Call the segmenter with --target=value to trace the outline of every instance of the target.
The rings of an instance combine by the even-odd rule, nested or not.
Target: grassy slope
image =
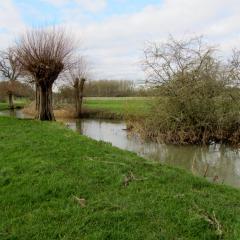
[[[131,153],[114,148],[109,144],[94,141],[71,131],[57,123],[49,123],[0,117],[0,239],[22,239],[26,240],[43,239],[125,239],[227,239],[231,240],[240,239],[240,191],[229,187],[214,185],[183,171],[147,161]],[[127,187],[123,185],[124,178],[132,171],[137,180],[131,181]],[[82,208],[74,199],[74,196],[86,199],[86,207]]]
[[[150,102],[148,98],[132,97],[120,98],[122,97],[118,97],[116,98],[86,98],[84,102],[84,108],[90,110],[95,111],[99,111],[109,113],[114,113],[121,116],[122,115],[126,114],[137,115],[141,115],[147,112],[148,111]]]

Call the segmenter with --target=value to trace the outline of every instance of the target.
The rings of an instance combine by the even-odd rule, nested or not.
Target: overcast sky
[[[178,38],[182,38],[188,35],[205,35],[209,42],[214,44],[218,44],[225,54],[230,52],[232,48],[240,48],[240,0],[33,0],[0,0],[0,48],[2,49],[12,44],[19,34],[28,27],[34,27],[54,25],[66,25],[81,41],[81,45],[91,64],[95,78],[122,79],[129,79],[133,80],[144,79],[144,74],[141,69],[140,62],[144,45],[148,41],[161,41],[168,38],[169,33]]]

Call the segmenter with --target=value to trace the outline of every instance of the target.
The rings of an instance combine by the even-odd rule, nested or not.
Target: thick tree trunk
[[[47,86],[46,85],[40,86],[39,87],[40,102],[39,107],[37,119],[44,121],[54,121],[55,119],[53,112],[52,99],[52,84]]]
[[[9,107],[10,109],[14,109],[13,96],[12,92],[11,94],[10,92],[8,95],[9,105]]]

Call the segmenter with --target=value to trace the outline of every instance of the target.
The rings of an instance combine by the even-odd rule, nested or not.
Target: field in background
[[[83,106],[85,110],[89,110],[94,112],[110,113],[115,114],[119,116],[124,116],[128,115],[141,116],[147,114],[151,107],[151,98],[137,97],[105,97],[93,97],[91,98],[86,98],[85,97]]]

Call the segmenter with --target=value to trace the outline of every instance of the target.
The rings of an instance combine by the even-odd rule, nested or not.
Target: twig
[[[209,167],[209,165],[208,163],[205,169],[204,176],[204,178],[206,178]]]
[[[130,182],[135,181],[143,181],[147,179],[148,178],[144,178],[140,179],[136,178],[132,172],[131,170],[126,177],[125,175],[124,182],[123,183],[125,187],[128,186]]]
[[[212,214],[213,215],[208,214],[207,212],[202,209],[200,209],[195,203],[195,208],[196,208],[201,218],[202,218],[207,222],[215,229],[216,233],[216,235],[221,237],[223,234],[222,226],[216,217],[214,210]]]
[[[196,153],[195,153],[192,163],[191,170],[192,168],[192,172],[194,175],[195,170],[194,172],[194,168],[196,159]]]
[[[86,207],[86,199],[82,198],[78,198],[77,196],[73,196],[74,201],[79,204],[82,208]]]
[[[220,223],[217,219],[214,210],[212,216],[210,215],[205,214],[204,216],[203,216],[206,221],[216,229],[216,233],[218,236],[222,236],[223,234],[222,227]]]
[[[214,176],[213,181],[214,182],[215,182],[220,178],[217,176],[218,175]]]

